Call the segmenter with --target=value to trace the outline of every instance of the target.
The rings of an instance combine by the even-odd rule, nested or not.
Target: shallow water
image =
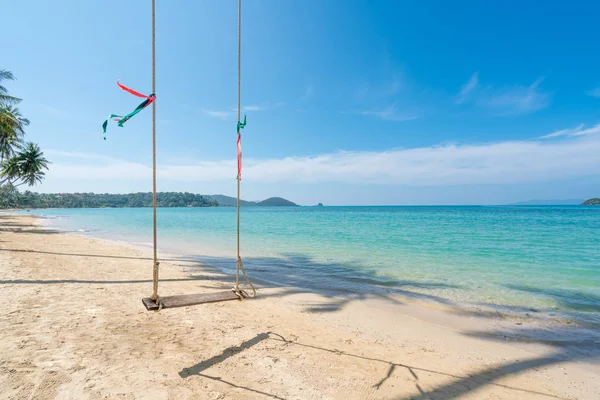
[[[290,285],[322,290],[400,294],[447,305],[494,309],[509,313],[542,315],[551,318],[561,318],[583,323],[600,324],[600,207],[507,207],[300,207],[288,208],[250,207],[242,209],[242,253],[248,272],[258,278]],[[159,250],[191,256],[227,270],[234,268],[236,221],[235,208],[165,208],[158,210]],[[65,210],[36,210],[31,213],[47,216],[51,225],[61,229],[84,232],[92,236],[130,241],[149,245],[152,241],[152,209],[69,209]]]

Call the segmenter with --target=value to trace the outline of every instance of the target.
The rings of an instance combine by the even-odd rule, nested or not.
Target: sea
[[[386,298],[395,295],[462,309],[492,310],[509,315],[533,315],[566,323],[600,327],[600,207],[570,206],[382,206],[378,207],[245,207],[241,209],[241,252],[248,274],[255,279],[298,289],[341,295],[348,294]],[[158,208],[158,251],[198,260],[228,273],[234,271],[236,250],[236,209],[227,207],[209,208]],[[152,244],[152,208],[124,209],[61,209],[33,210],[28,213],[43,216],[45,223],[57,229],[105,239],[113,239],[148,246]]]

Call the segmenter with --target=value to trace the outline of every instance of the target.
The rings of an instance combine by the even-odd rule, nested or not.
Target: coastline
[[[35,216],[0,214],[0,281],[8,304],[0,313],[0,332],[5,339],[0,348],[0,398],[93,398],[125,394],[131,398],[182,398],[203,392],[206,398],[435,398],[593,398],[600,391],[598,358],[589,348],[598,344],[534,339],[543,336],[538,326],[494,316],[426,304],[406,297],[349,292],[322,293],[291,286],[279,287],[261,282],[257,300],[213,304],[147,313],[140,302],[151,291],[150,249],[51,230],[37,225]],[[160,294],[183,294],[230,288],[231,276],[216,268],[174,255],[162,254]],[[520,330],[528,330],[531,341],[508,339]]]
[[[578,328],[585,341],[593,339],[600,341],[600,318],[597,313],[580,313],[576,307],[588,308],[593,311],[598,307],[594,304],[569,304],[561,309],[557,306],[560,299],[556,299],[556,305],[532,304],[526,301],[502,303],[495,299],[483,301],[479,292],[479,300],[466,300],[472,293],[463,294],[466,287],[456,286],[442,279],[425,281],[413,278],[410,274],[398,277],[376,275],[360,266],[344,263],[342,268],[334,262],[321,262],[310,260],[308,256],[293,253],[290,258],[275,256],[260,257],[256,251],[252,256],[243,251],[246,269],[254,279],[258,279],[268,285],[289,286],[327,296],[335,296],[340,293],[366,294],[374,297],[391,296],[414,304],[441,309],[454,314],[491,316],[496,319],[523,323],[527,322],[531,328],[537,323],[535,338],[528,337],[527,332],[510,334],[510,339],[526,341],[539,339],[554,340],[565,340],[565,335],[562,331],[563,327]],[[232,275],[235,270],[235,260],[231,255],[231,249],[207,245],[200,240],[191,247],[189,243],[182,245],[172,240],[165,240],[164,236],[159,238],[159,251],[164,257],[177,258],[208,265],[225,274]],[[65,217],[47,216],[30,214],[37,217],[39,223],[48,228],[103,241],[109,244],[126,245],[147,249],[153,245],[140,237],[121,233],[117,229],[98,231],[94,225],[69,224],[70,229],[55,223]],[[88,229],[74,229],[79,225]],[[511,328],[510,323],[503,328]]]

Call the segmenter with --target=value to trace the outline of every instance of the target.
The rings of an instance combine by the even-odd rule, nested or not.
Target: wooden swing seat
[[[201,304],[233,300],[241,300],[246,297],[242,291],[242,299],[232,290],[218,292],[198,294],[182,295],[169,296],[159,297],[162,304],[162,308],[170,308],[190,306]],[[150,298],[143,298],[142,301],[148,311],[154,310],[158,310],[159,308],[155,301]]]

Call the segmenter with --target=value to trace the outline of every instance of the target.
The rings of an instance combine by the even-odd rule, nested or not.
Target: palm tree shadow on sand
[[[393,360],[386,360],[353,354],[320,346],[300,343],[288,340],[272,332],[262,333],[238,346],[227,349],[217,356],[185,369],[180,374],[181,378],[196,374],[213,379],[204,374],[205,370],[266,340],[278,340],[292,346],[300,346],[341,356],[360,358],[374,362],[387,364],[386,374],[378,381],[373,383],[373,388],[378,391],[401,369],[407,370],[413,378],[417,394],[403,398],[422,399],[453,399],[487,386],[494,386],[526,395],[553,398],[564,398],[551,393],[538,392],[524,387],[518,387],[496,383],[500,379],[534,369],[570,361],[597,362],[600,358],[600,338],[597,331],[584,325],[580,327],[571,326],[553,327],[554,336],[548,336],[548,330],[536,327],[485,331],[467,331],[464,335],[486,340],[502,342],[510,341],[539,344],[551,349],[542,356],[499,364],[464,375],[407,365]],[[337,265],[318,263],[303,255],[293,255],[287,258],[256,258],[247,263],[249,272],[260,279],[264,274],[268,275],[271,271],[269,267],[275,263],[279,280],[286,289],[270,296],[286,296],[306,292],[316,292],[324,296],[327,301],[305,309],[312,312],[332,312],[339,311],[350,302],[373,298],[382,299],[395,304],[403,304],[396,296],[429,301],[457,308],[458,312],[478,317],[495,318],[502,314],[498,311],[486,313],[460,311],[457,304],[437,294],[446,289],[460,289],[460,286],[450,285],[443,282],[421,282],[380,277],[373,271],[354,265],[351,275]],[[420,382],[418,376],[419,371],[451,378],[451,382],[435,387],[428,387]],[[336,286],[329,285],[329,281],[321,276],[311,276],[308,283],[297,271],[307,265],[309,271],[331,271],[336,281]],[[202,259],[212,265],[233,264],[233,259]],[[532,310],[527,308],[511,310],[509,306],[486,304],[499,310],[523,312]],[[576,340],[570,339],[576,331],[578,336]],[[428,290],[435,290],[435,294],[427,293]],[[369,288],[361,291],[361,287]]]
[[[380,299],[395,304],[402,304],[401,297],[431,302],[452,306],[453,302],[438,294],[448,289],[460,289],[460,286],[443,282],[407,280],[380,275],[377,271],[356,262],[343,264],[319,262],[306,255],[300,254],[289,254],[279,257],[248,257],[244,259],[245,268],[251,278],[263,287],[275,287],[282,288],[275,294],[261,294],[261,297],[279,296],[287,296],[302,293],[316,293],[326,298],[326,302],[314,304],[305,311],[318,313],[339,311],[350,302],[371,299]],[[224,282],[228,285],[233,281],[233,275],[226,272],[234,272],[230,267],[235,266],[235,259],[226,257],[189,256],[180,259],[192,263],[185,265],[190,276],[203,280],[195,267],[199,267],[205,271],[209,268],[210,274],[204,277],[207,281]],[[224,288],[223,284],[214,288]]]
[[[529,370],[560,363],[569,360],[574,360],[571,354],[567,355],[560,345],[556,345],[556,351],[544,356],[510,362],[496,365],[467,374],[463,375],[405,364],[401,362],[360,355],[312,344],[303,343],[296,340],[288,340],[281,335],[270,331],[260,333],[236,346],[232,346],[225,349],[219,354],[189,367],[183,368],[179,373],[180,377],[184,379],[194,376],[198,376],[220,382],[236,388],[279,399],[285,399],[284,395],[265,392],[261,390],[236,384],[217,376],[207,374],[206,371],[230,358],[261,344],[268,341],[275,341],[288,346],[301,348],[303,352],[324,353],[323,357],[330,356],[356,358],[370,363],[387,365],[386,372],[377,382],[373,382],[372,387],[376,392],[382,387],[400,370],[407,370],[412,378],[417,393],[396,399],[433,399],[444,400],[455,399],[486,386],[494,386],[521,396],[525,395],[546,398],[567,399],[556,394],[533,390],[523,387],[497,383],[497,380]],[[428,387],[419,381],[420,372],[440,376],[446,380],[450,378],[451,382],[435,387]],[[577,361],[592,361],[598,359],[598,355],[592,356],[589,352],[587,356],[577,357]],[[269,347],[270,352],[275,350]]]

